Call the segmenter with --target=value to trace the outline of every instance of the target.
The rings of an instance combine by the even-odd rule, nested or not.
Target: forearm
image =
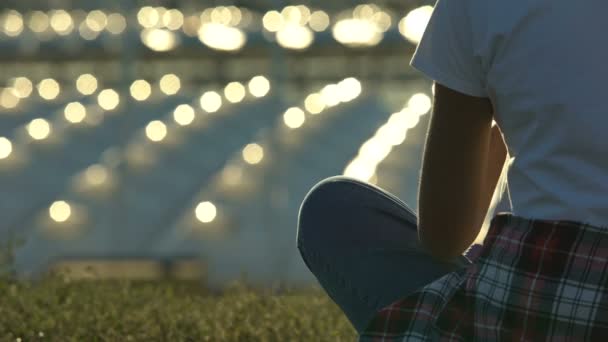
[[[486,175],[484,179],[484,184],[481,191],[480,205],[480,209],[477,214],[477,218],[475,226],[481,227],[483,223],[488,210],[499,179],[503,169],[507,156],[507,149],[498,126],[493,124],[491,133],[488,151],[487,162]]]
[[[479,127],[477,136],[454,141],[454,150],[464,152],[460,154],[446,153],[445,139],[434,138],[431,134],[458,128],[450,127],[431,127],[426,147],[420,186],[419,201],[419,234],[421,242],[435,258],[448,260],[462,253],[476,238],[481,228],[506,157],[506,149],[497,126]]]

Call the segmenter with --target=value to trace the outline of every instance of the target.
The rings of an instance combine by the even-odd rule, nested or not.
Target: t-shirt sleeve
[[[410,63],[410,65],[438,83],[452,89],[468,95],[479,97],[488,97],[485,85],[485,76],[482,69],[480,58],[474,54],[473,26],[471,22],[466,0],[438,0],[426,29]]]

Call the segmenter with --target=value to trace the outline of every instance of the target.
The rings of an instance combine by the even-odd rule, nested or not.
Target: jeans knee
[[[310,244],[314,244],[325,235],[329,233],[331,229],[337,228],[336,221],[341,212],[335,209],[339,207],[344,208],[346,202],[350,199],[347,195],[349,189],[353,188],[356,184],[352,179],[341,176],[333,176],[325,179],[314,185],[304,198],[300,207],[298,215],[297,232],[297,246],[302,253],[302,245],[306,243],[307,248],[315,248]]]

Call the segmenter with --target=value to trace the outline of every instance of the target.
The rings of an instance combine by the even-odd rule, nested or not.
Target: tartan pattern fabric
[[[558,221],[526,219],[502,212],[494,217],[481,250],[470,266],[449,273],[433,282],[379,310],[371,320],[367,327],[360,335],[360,341],[608,341],[608,229],[570,221]]]

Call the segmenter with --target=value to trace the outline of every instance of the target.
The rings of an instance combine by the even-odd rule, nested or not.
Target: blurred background
[[[423,142],[431,106],[431,83],[407,65],[432,12],[432,1],[405,0],[372,2],[303,0],[298,2],[273,0],[221,1],[133,1],[3,0],[0,13],[0,243],[15,252],[11,267],[19,275],[32,278],[52,269],[69,270],[75,277],[102,277],[207,279],[210,285],[219,285],[245,275],[250,282],[266,285],[277,282],[298,285],[316,282],[296,251],[296,227],[299,205],[311,186],[326,177],[342,174],[371,182],[395,194],[415,209],[417,184]]]

